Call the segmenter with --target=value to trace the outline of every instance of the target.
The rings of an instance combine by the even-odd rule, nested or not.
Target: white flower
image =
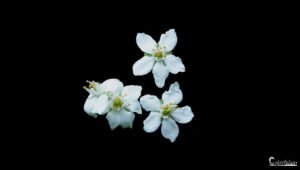
[[[162,96],[161,102],[156,96],[152,95],[145,95],[140,98],[140,102],[142,106],[145,110],[150,112],[149,116],[144,120],[144,131],[151,133],[157,130],[161,124],[161,132],[163,136],[173,142],[175,141],[179,133],[179,129],[176,122],[184,124],[190,122],[194,116],[193,112],[189,106],[180,107],[176,106],[182,101],[183,96],[181,91],[177,82],[175,82],[170,86],[169,91],[164,92]]]
[[[140,114],[142,113],[141,107],[138,101],[139,96],[140,98],[142,86],[130,85],[124,87],[122,82],[117,79],[108,79],[101,84],[93,81],[89,83],[89,88],[84,87],[90,94],[85,102],[84,109],[86,113],[94,117],[97,117],[97,114],[102,115],[108,113],[106,117],[110,126],[111,130],[112,130],[119,126],[119,125],[123,128],[132,128],[132,126],[135,116],[133,112]]]
[[[90,84],[89,85],[88,87],[85,86],[83,87],[88,93],[89,91],[89,95],[84,105],[84,109],[87,114],[95,118],[96,118],[98,114],[102,114],[105,112],[107,112],[108,107],[109,106],[100,104],[101,103],[108,103],[108,96],[104,94],[103,88],[102,87],[100,83],[93,81],[86,81]],[[108,81],[111,82],[111,80]]]
[[[136,38],[136,42],[138,46],[145,54],[142,58],[137,61],[133,66],[133,73],[135,76],[139,76],[147,74],[152,70],[154,77],[155,83],[160,89],[164,86],[166,78],[168,77],[169,73],[176,74],[179,72],[185,72],[185,67],[182,62],[180,58],[172,55],[172,51],[176,45],[177,41],[177,37],[176,33],[174,29],[171,29],[164,34],[162,34],[158,43],[150,36],[144,33],[138,33]]]

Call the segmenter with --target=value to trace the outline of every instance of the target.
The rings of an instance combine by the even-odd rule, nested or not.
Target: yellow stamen
[[[91,89],[94,89],[96,92],[96,85],[94,81],[85,81],[90,84],[87,86]]]
[[[164,56],[162,52],[160,51],[158,51],[154,53],[154,56],[159,59],[163,58]]]
[[[113,103],[113,108],[115,111],[120,109],[122,107],[123,103],[120,98],[121,97],[116,97],[115,101]]]

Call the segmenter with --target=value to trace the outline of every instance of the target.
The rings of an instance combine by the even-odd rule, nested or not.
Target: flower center
[[[170,107],[165,107],[164,109],[163,107],[162,114],[164,117],[168,117],[171,111],[172,111]]]
[[[158,58],[156,59],[161,59],[165,57],[165,53],[163,48],[159,46],[157,46],[156,51],[155,49],[153,55],[154,53],[154,57]]]
[[[162,51],[158,51],[154,53],[154,56],[158,59],[160,59],[164,57],[164,55]]]
[[[172,103],[170,103],[164,106],[161,106],[161,110],[162,108],[161,112],[163,117],[165,118],[169,116],[171,112],[175,110],[176,106],[177,105],[172,105]]]
[[[113,110],[115,111],[120,110],[123,104],[123,103],[120,98],[121,97],[116,97],[115,101],[113,103]]]

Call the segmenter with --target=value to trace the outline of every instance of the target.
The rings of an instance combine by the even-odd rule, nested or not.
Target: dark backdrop
[[[265,9],[227,8],[213,6],[166,10],[162,13],[141,8],[130,14],[126,10],[105,12],[100,9],[81,9],[63,10],[59,13],[53,12],[37,19],[40,23],[35,30],[40,34],[37,43],[47,41],[39,50],[47,57],[37,59],[45,64],[37,66],[48,71],[39,76],[39,80],[45,80],[45,84],[50,86],[47,90],[46,105],[40,107],[50,113],[37,113],[44,116],[38,116],[33,119],[29,132],[34,138],[25,141],[42,149],[37,152],[44,156],[49,152],[54,154],[49,160],[65,162],[75,165],[79,163],[86,165],[92,164],[101,167],[104,163],[112,167],[119,165],[129,168],[138,162],[147,167],[161,164],[167,166],[181,166],[186,167],[207,165],[234,166],[238,164],[244,166],[260,166],[267,167],[269,157],[274,156],[279,159],[295,160],[297,113],[294,109],[295,101],[296,74],[297,68],[293,53],[296,30],[294,11],[284,12],[278,9]],[[195,116],[191,123],[183,125],[179,124],[180,132],[175,144],[162,137],[159,130],[149,135],[143,131],[143,120],[148,116],[148,112],[136,116],[132,130],[119,128],[110,130],[105,116],[100,116],[96,119],[88,116],[82,109],[88,94],[82,87],[86,84],[85,80],[93,80],[101,82],[110,78],[118,78],[126,85],[139,85],[143,86],[142,95],[149,94],[160,96],[173,82],[178,81],[183,92],[182,106],[187,105],[191,106]],[[173,54],[181,58],[186,67],[186,72],[168,76],[164,89],[160,89],[155,86],[152,74],[136,77],[132,73],[132,65],[144,55],[136,45],[135,39],[137,32],[144,32],[159,40],[160,34],[172,28],[176,30],[178,42]],[[36,132],[37,127],[44,130]],[[108,163],[109,159],[116,164]]]

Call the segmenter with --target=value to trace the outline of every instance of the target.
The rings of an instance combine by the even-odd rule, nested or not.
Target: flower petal
[[[143,125],[144,123],[144,128],[143,128],[145,132],[150,133],[151,133],[157,130],[159,127],[161,123],[161,114],[158,112],[151,112],[148,117],[144,120]]]
[[[137,114],[142,114],[142,111],[140,103],[137,101],[131,101],[124,104],[127,105],[126,108],[127,109],[132,112],[139,113]]]
[[[93,96],[97,96],[101,94],[102,93],[100,93],[96,91],[92,88],[91,89],[89,88],[85,88],[84,86],[84,88],[87,92]]]
[[[171,85],[168,91],[164,92],[162,96],[162,101],[163,99],[164,104],[168,104],[171,103],[175,105],[179,104],[182,101],[183,97],[182,91],[180,89],[178,82],[176,82],[172,84]]]
[[[164,60],[169,72],[171,72],[173,74],[177,74],[179,72],[185,72],[185,67],[182,62],[180,58],[178,57],[173,56],[175,55],[170,55],[166,56],[165,60]]]
[[[98,115],[103,115],[109,111],[109,105],[110,107],[108,97],[106,94],[104,94],[100,96],[99,97],[96,101],[93,111],[95,113],[100,114]]]
[[[157,86],[157,87],[161,88],[165,85],[165,81],[169,74],[169,72],[167,68],[163,63],[164,62],[156,62],[156,64],[155,64],[153,69],[152,72],[154,76],[155,83]]]
[[[112,130],[113,130],[118,126],[120,125],[120,112],[118,112],[112,111],[108,113],[106,117],[106,118],[108,121],[109,125],[111,129]]]
[[[159,112],[160,110],[160,103],[159,99],[156,96],[152,95],[147,95],[149,94],[145,95],[140,98],[140,102],[143,108],[147,111],[154,111]]]
[[[98,96],[93,96],[95,95],[90,94],[86,100],[85,104],[84,105],[84,111],[89,115],[95,118],[97,117],[97,114],[94,112],[93,112],[95,105],[96,102],[98,98]]]
[[[97,82],[94,82],[95,86],[95,88],[98,94],[101,94],[102,92],[101,83]]]
[[[123,99],[125,101],[131,101],[138,100],[139,96],[140,98],[142,88],[141,86],[131,85],[127,85],[129,86],[125,86],[122,91],[121,95],[124,96]]]
[[[194,115],[190,107],[188,106],[184,106],[186,107],[178,108],[174,111],[170,113],[172,117],[176,122],[181,123],[187,123],[191,121],[193,119]]]
[[[105,81],[104,81],[101,86],[103,91],[106,92],[110,92],[116,95],[122,94],[121,93],[124,86],[123,87],[123,83],[120,80],[116,79],[109,79]]]
[[[170,30],[166,32],[167,33],[161,35],[159,42],[159,44],[161,47],[165,47],[165,49],[167,52],[172,51],[175,47],[177,43],[177,37],[176,33],[174,29],[170,29]]]
[[[154,65],[155,61],[154,57],[151,57],[145,56],[143,57],[134,63],[133,68],[133,73],[135,76],[139,76],[147,74],[152,70]]]
[[[168,139],[172,142],[174,142],[176,139],[179,133],[179,129],[176,123],[173,119],[169,118],[164,118],[166,119],[163,119],[162,123],[161,132],[164,137]]]
[[[154,49],[155,49],[157,44],[155,40],[150,36],[144,33],[138,33],[136,38],[136,42],[138,46],[142,51],[147,53],[152,54]]]
[[[132,128],[133,123],[135,116],[136,115],[131,112],[125,111],[126,110],[121,110],[120,113],[120,124],[122,128]]]

